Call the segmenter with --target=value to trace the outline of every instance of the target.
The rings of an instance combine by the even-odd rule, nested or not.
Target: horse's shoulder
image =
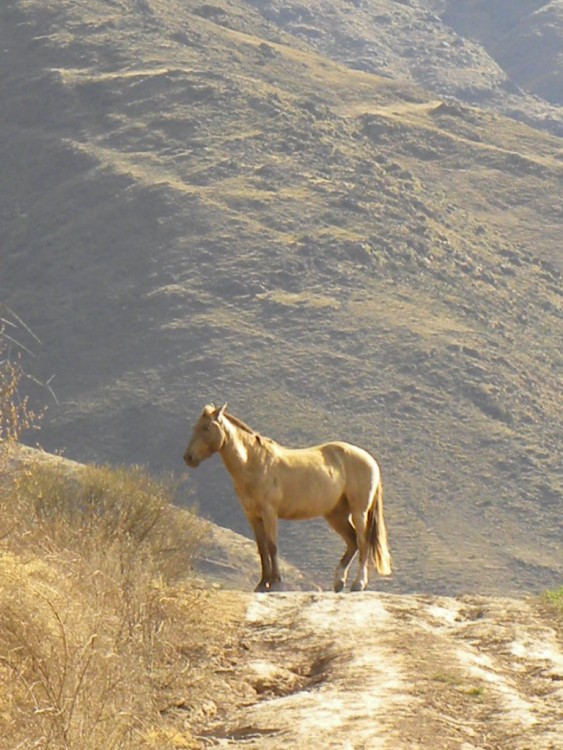
[[[253,474],[260,474],[271,469],[272,463],[275,462],[276,454],[276,446],[275,442],[256,433],[255,440],[257,448],[251,452],[250,457],[249,466]]]

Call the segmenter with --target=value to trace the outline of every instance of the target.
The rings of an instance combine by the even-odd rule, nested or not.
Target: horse
[[[232,479],[235,492],[255,537],[261,564],[261,578],[254,591],[267,592],[283,589],[277,555],[277,519],[302,520],[323,516],[334,531],[345,540],[346,549],[334,572],[334,592],[340,592],[344,588],[353,558],[359,550],[359,570],[350,590],[361,591],[367,587],[369,562],[373,562],[379,574],[385,576],[391,574],[391,561],[383,512],[382,482],[378,463],[366,450],[345,442],[330,442],[306,448],[289,448],[259,434],[238,418],[226,412],[227,403],[220,407],[209,404],[204,407],[193,428],[192,435],[183,457],[189,467],[194,468],[215,453],[219,453]]]

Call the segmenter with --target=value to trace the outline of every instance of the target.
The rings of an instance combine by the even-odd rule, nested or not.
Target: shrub
[[[125,750],[155,746],[149,738],[159,737],[159,750],[178,745],[179,732],[168,733],[176,744],[164,742],[166,723],[160,710],[179,682],[186,683],[186,634],[200,616],[202,592],[170,585],[189,575],[190,563],[205,533],[205,525],[192,514],[171,506],[172,483],[154,480],[140,468],[81,467],[59,459],[53,463],[37,460],[26,463],[0,493],[0,505],[6,531],[0,545],[0,749],[7,750],[24,747],[58,750]],[[182,740],[187,748],[192,743],[187,729]]]
[[[173,507],[174,484],[168,480],[157,481],[140,468],[85,467],[18,446],[17,440],[23,431],[36,426],[38,418],[19,391],[25,373],[18,359],[10,358],[4,326],[8,323],[0,319],[0,620],[0,750],[115,750],[187,748],[196,746],[183,720],[179,728],[167,718],[168,708],[185,701],[195,679],[189,677],[190,649],[198,649],[205,634],[203,592],[172,584],[189,578],[192,561],[207,532],[207,525],[191,513]]]
[[[172,479],[155,480],[144,469],[137,467],[117,468],[79,465],[61,460],[52,464],[46,462],[28,465],[18,474],[17,489],[7,503],[16,512],[12,519],[14,544],[44,548],[45,552],[53,550],[77,555],[101,571],[114,563],[118,568],[113,575],[137,574],[139,567],[152,578],[161,576],[168,582],[185,577],[189,571],[199,544],[205,536],[206,527],[203,521],[190,512],[175,508],[172,503],[175,487]]]

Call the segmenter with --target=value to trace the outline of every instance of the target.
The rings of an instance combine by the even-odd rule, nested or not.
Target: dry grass
[[[0,439],[17,439],[21,431],[32,428],[37,416],[29,407],[27,397],[20,399],[18,395],[19,384],[23,375],[23,371],[18,361],[3,360],[0,364]]]
[[[0,749],[37,748],[57,750],[106,750],[153,747],[160,749],[197,746],[190,733],[189,716],[170,715],[169,708],[186,702],[191,690],[202,692],[202,675],[191,673],[195,650],[201,646],[207,594],[178,582],[188,577],[191,561],[206,528],[193,515],[175,509],[170,505],[171,487],[168,482],[157,482],[140,469],[74,467],[68,462],[33,461],[16,471],[17,446],[2,444],[0,456],[4,479],[0,496],[3,524],[0,546]]]

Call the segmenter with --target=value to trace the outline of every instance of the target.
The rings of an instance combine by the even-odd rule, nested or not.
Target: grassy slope
[[[337,436],[366,445],[382,460],[399,588],[514,590],[555,584],[560,564],[559,478],[561,330],[559,140],[499,116],[441,102],[426,92],[337,64],[305,47],[242,6],[221,4],[226,16],[173,0],[116,3],[10,2],[0,18],[5,107],[0,149],[5,170],[0,185],[6,239],[2,249],[1,292],[43,338],[45,373],[55,372],[60,405],[43,428],[48,444],[87,457],[177,466],[189,426],[178,414],[192,417],[206,400],[228,398],[234,412],[281,441],[304,443]],[[198,499],[215,518],[224,521],[225,479],[212,469],[199,471]],[[335,540],[319,528],[306,562],[318,571],[335,561]],[[285,543],[294,556],[312,531],[301,525]]]
[[[0,541],[0,748],[35,747],[71,750],[167,749],[200,747],[191,732],[212,711],[229,710],[233,690],[226,690],[222,672],[235,649],[246,601],[231,593],[203,589],[190,565],[208,535],[207,523],[170,505],[170,488],[136,468],[120,469],[86,466],[36,451],[22,450],[16,443],[0,442],[0,502],[4,527]]]

